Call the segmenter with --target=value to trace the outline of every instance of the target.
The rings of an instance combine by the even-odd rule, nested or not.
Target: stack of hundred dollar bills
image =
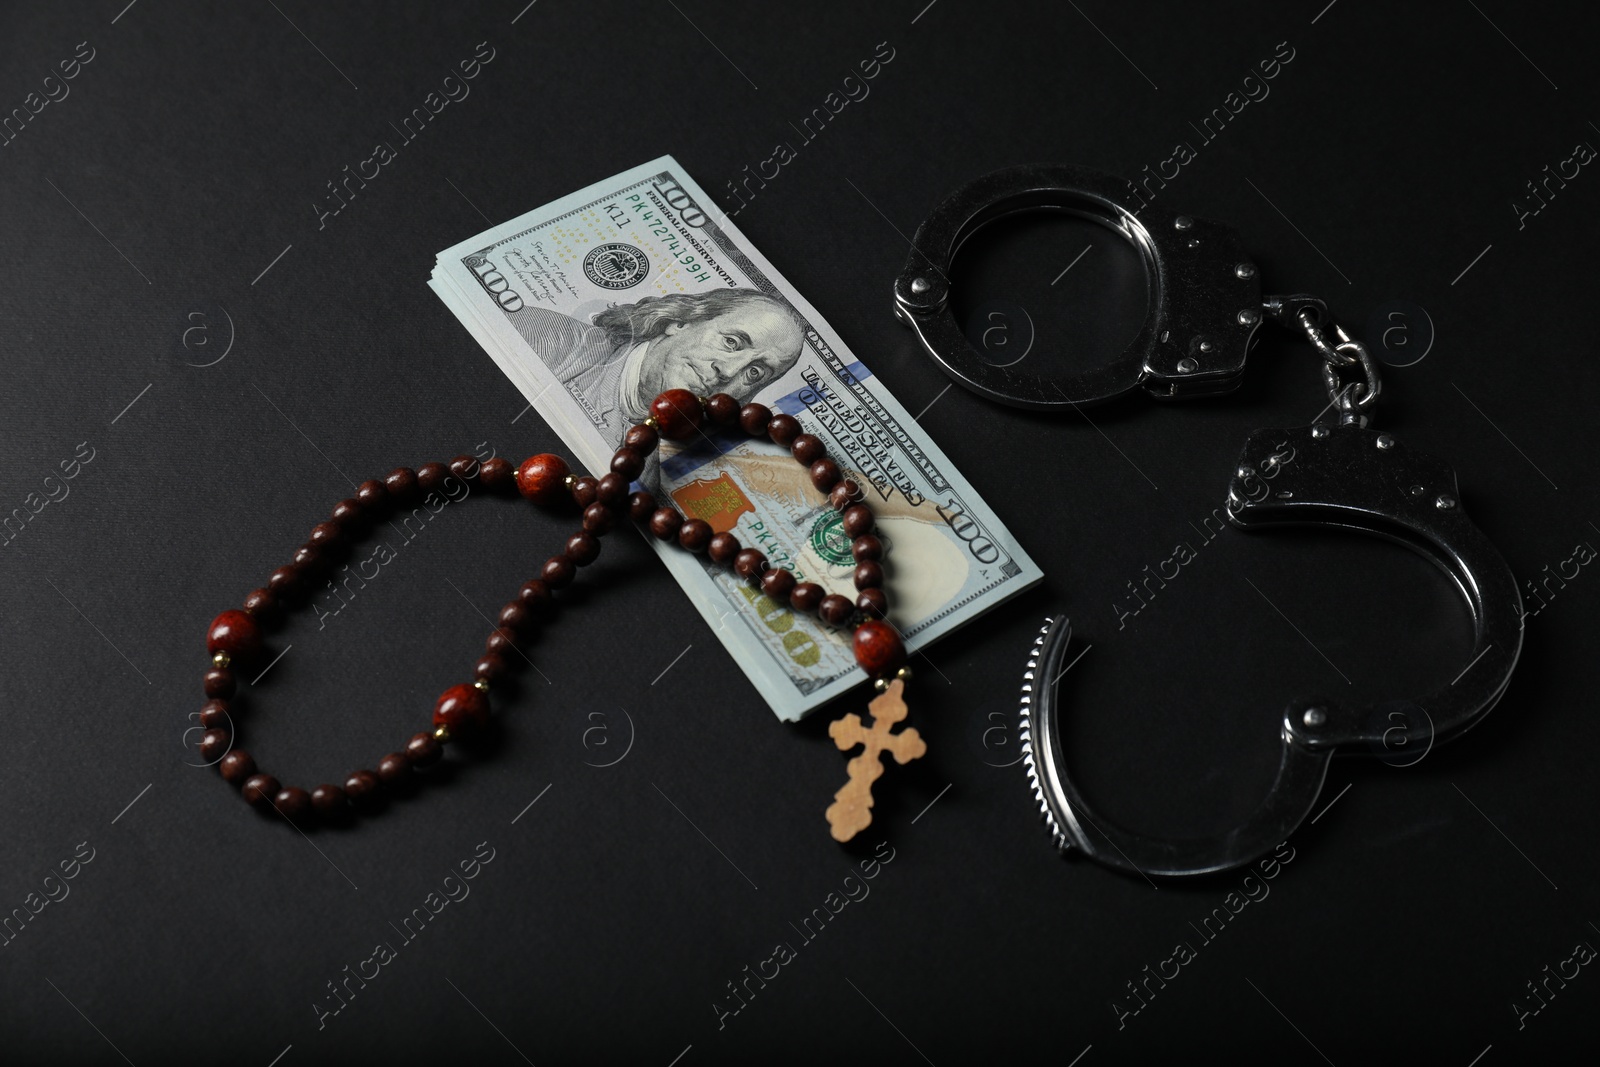
[[[791,414],[864,489],[884,543],[891,622],[905,637],[915,669],[937,685],[941,664],[920,649],[1038,581],[1042,573],[974,490],[890,392],[669,155],[608,179],[484,232],[439,254],[429,285],[590,472],[603,475],[626,429],[646,418],[650,401],[667,388],[685,388],[702,397],[721,392]],[[771,564],[854,600],[852,547],[839,518],[799,464],[772,442],[709,427],[691,442],[665,442],[639,480],[658,498],[764,552]],[[851,652],[850,634],[768,598],[725,566],[649,538],[705,620],[780,719],[790,722],[864,680]]]

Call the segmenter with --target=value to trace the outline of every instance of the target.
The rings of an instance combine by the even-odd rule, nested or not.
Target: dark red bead
[[[386,784],[398,784],[409,776],[411,772],[411,764],[403,753],[396,752],[385,755],[379,762],[376,769],[377,777]]]
[[[842,526],[846,536],[853,540],[871,531],[874,526],[874,519],[871,508],[864,504],[853,504],[842,513]]]
[[[585,532],[597,536],[602,536],[614,529],[615,519],[615,512],[606,505],[596,502],[584,509],[582,520],[582,527]]]
[[[629,518],[636,523],[647,521],[656,509],[656,502],[654,497],[648,490],[639,490],[630,494],[627,504]]]
[[[291,565],[276,568],[269,576],[267,588],[278,599],[282,601],[298,600],[307,587],[301,569]]]
[[[718,563],[727,563],[733,560],[741,550],[742,546],[737,536],[729,531],[713,535],[707,546],[707,554],[712,561]]]
[[[598,480],[590,476],[583,476],[575,479],[570,487],[573,499],[580,508],[586,508],[595,502],[598,498]]]
[[[644,469],[645,460],[642,454],[632,449],[624,447],[615,451],[610,464],[610,471],[630,480],[637,479]]]
[[[659,435],[655,429],[645,424],[631,426],[626,432],[623,439],[623,446],[632,450],[644,457],[657,448],[659,441]]]
[[[713,536],[713,530],[709,523],[696,517],[683,522],[678,531],[678,540],[680,545],[689,551],[698,552],[705,550]]]
[[[507,627],[502,626],[496,628],[485,641],[485,652],[502,655],[517,651],[520,646],[520,640],[517,632]]]
[[[687,389],[676,388],[666,390],[652,401],[650,411],[655,418],[661,436],[671,440],[685,440],[693,437],[699,432],[704,416],[700,399]]]
[[[767,406],[757,403],[751,403],[745,405],[739,412],[738,421],[741,428],[750,436],[760,436],[765,434],[772,417],[772,412]]]
[[[499,625],[517,631],[522,631],[528,628],[533,622],[532,613],[519,601],[511,601],[504,605],[498,614],[497,620]]]
[[[739,401],[731,395],[719,392],[712,395],[706,399],[705,406],[706,414],[715,425],[722,426],[730,426],[738,422],[741,410]]]
[[[313,808],[324,816],[333,816],[341,813],[346,809],[347,799],[345,791],[340,786],[329,784],[322,784],[312,790],[310,798]]]
[[[264,587],[251,591],[244,599],[242,608],[264,626],[272,627],[282,620],[283,612],[277,596]]]
[[[819,609],[819,615],[825,622],[836,626],[844,624],[850,617],[854,609],[852,602],[846,597],[836,594],[830,594],[822,599]]]
[[[878,587],[860,589],[856,602],[856,607],[864,614],[872,618],[882,618],[888,613],[888,598],[883,589]]]
[[[207,729],[202,735],[198,747],[201,758],[208,764],[218,761],[228,752],[231,744],[231,734],[227,729],[221,728]]]
[[[851,549],[853,558],[858,562],[873,560],[881,560],[883,556],[883,544],[879,537],[870,533],[859,536],[853,540]]]
[[[341,542],[342,538],[342,531],[336,523],[330,522],[323,522],[316,525],[312,528],[307,543],[319,549],[329,548]]]
[[[463,454],[455,457],[449,462],[448,467],[450,474],[464,482],[469,484],[478,479],[481,468],[480,462],[474,456]]]
[[[796,585],[796,580],[792,572],[780,567],[769,567],[760,579],[760,588],[764,595],[781,604],[787,601]]]
[[[214,668],[207,671],[204,677],[203,688],[206,696],[225,700],[232,697],[236,691],[236,681],[233,672],[227,668]]]
[[[360,538],[369,528],[369,517],[356,498],[346,498],[335,505],[331,512],[330,517],[347,539]]]
[[[872,559],[858,564],[853,575],[854,584],[858,590],[879,587],[883,584],[884,574],[882,564]]]
[[[516,481],[519,492],[527,499],[536,504],[549,505],[559,503],[570,495],[566,480],[570,475],[570,468],[562,457],[552,454],[537,454],[524,460],[516,469]]]
[[[502,495],[509,495],[516,491],[516,482],[515,467],[503,457],[496,456],[482,462],[479,471],[479,479],[481,484],[491,492]]]
[[[492,683],[506,676],[507,667],[505,659],[500,654],[487,652],[477,660],[474,670],[474,677]]]
[[[746,548],[738,552],[734,559],[733,568],[738,576],[747,580],[757,578],[768,566],[768,560],[764,553],[756,549]]]
[[[809,613],[818,611],[824,598],[824,590],[820,585],[810,582],[800,582],[790,591],[789,598],[790,606],[797,611]]]
[[[369,479],[359,484],[356,493],[356,498],[362,507],[371,513],[378,514],[387,509],[391,502],[389,492],[383,481]]]
[[[550,588],[542,579],[534,578],[523,583],[518,592],[518,600],[538,618],[548,618],[553,614],[556,604]]]
[[[463,684],[451,687],[443,692],[437,700],[433,715],[434,726],[444,726],[453,733],[467,731],[488,725],[490,715],[490,708],[487,694],[472,685]]]
[[[259,773],[249,777],[245,782],[242,788],[242,795],[245,801],[252,805],[259,805],[267,803],[276,796],[281,787],[277,779],[268,774]]]
[[[303,788],[291,786],[278,790],[273,800],[273,805],[279,814],[292,821],[300,821],[308,815],[311,809],[311,795]]]
[[[384,477],[383,484],[393,503],[398,506],[409,504],[415,500],[419,494],[417,471],[408,467],[398,467]]]
[[[650,533],[658,539],[665,541],[675,539],[684,521],[682,514],[672,507],[659,507],[651,514],[649,522]]]
[[[578,567],[584,567],[594,562],[600,554],[601,544],[597,538],[588,532],[578,532],[569,537],[565,545],[564,552],[565,557]]]
[[[631,479],[613,472],[602,477],[597,484],[596,493],[597,500],[608,505],[618,505],[625,501],[630,491]]]
[[[256,773],[256,765],[250,754],[242,749],[233,749],[224,756],[218,765],[222,778],[230,784],[239,785]]]
[[[380,783],[376,775],[369,770],[359,769],[351,773],[344,784],[343,789],[349,800],[356,804],[363,804],[376,799],[376,795],[380,787]]]
[[[784,448],[789,448],[804,430],[798,420],[789,415],[780,413],[774,416],[768,424],[767,431],[770,438],[773,442]]]
[[[443,489],[445,481],[450,475],[450,468],[444,463],[433,461],[424,464],[416,469],[417,483],[420,490],[425,494],[437,492]]]
[[[863,499],[864,495],[860,486],[855,480],[846,478],[833,486],[829,493],[829,503],[835,510],[842,511]]]
[[[240,610],[231,609],[222,612],[213,620],[208,630],[207,648],[210,653],[227,652],[231,657],[247,659],[259,652],[261,645],[261,629],[252,615]]]
[[[208,729],[231,727],[230,706],[228,701],[221,699],[213,699],[203,703],[198,716],[200,725]]]
[[[789,447],[794,458],[803,466],[809,467],[814,463],[826,456],[826,449],[822,441],[814,435],[803,433],[796,437]]]
[[[810,465],[809,473],[813,486],[820,492],[829,492],[839,481],[842,475],[837,463],[829,458],[823,457]]]
[[[558,590],[570,585],[576,574],[576,567],[574,561],[563,555],[557,555],[548,559],[542,569],[541,578],[551,589]]]
[[[412,765],[418,767],[428,767],[438,762],[442,755],[442,747],[432,733],[424,731],[416,734],[408,741],[405,750],[405,756]]]
[[[291,559],[293,565],[310,580],[310,575],[319,574],[329,562],[323,549],[308,543],[298,548]]]
[[[881,677],[892,673],[905,664],[906,650],[900,636],[892,626],[881,620],[869,619],[856,628],[852,641],[854,654],[859,665],[872,677]]]

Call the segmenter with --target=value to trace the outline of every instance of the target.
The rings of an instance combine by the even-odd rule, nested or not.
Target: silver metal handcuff
[[[1255,329],[1268,320],[1300,331],[1319,353],[1333,418],[1304,427],[1258,430],[1250,435],[1229,485],[1227,511],[1232,524],[1249,532],[1300,524],[1351,529],[1401,543],[1442,568],[1465,598],[1475,630],[1472,657],[1459,677],[1434,693],[1410,700],[1363,703],[1296,699],[1284,709],[1278,774],[1267,796],[1242,824],[1218,836],[1165,841],[1120,827],[1088,802],[1066,773],[1057,685],[1072,632],[1063,615],[1048,619],[1031,648],[1020,699],[1025,763],[1044,821],[1062,852],[1075,850],[1111,868],[1151,876],[1197,875],[1242,866],[1272,850],[1298,827],[1315,806],[1334,753],[1385,753],[1410,744],[1423,751],[1468,730],[1495,706],[1508,684],[1523,644],[1521,601],[1514,576],[1501,554],[1465,513],[1451,466],[1369,426],[1382,385],[1368,349],[1333,321],[1323,301],[1307,295],[1262,297],[1259,274],[1231,227],[1147,205],[1123,179],[1075,166],[1029,165],[1002,170],[969,182],[941,202],[917,230],[908,262],[895,281],[895,314],[915,331],[928,354],[956,381],[984,397],[1013,406],[1062,410],[1107,401],[1142,389],[1160,400],[1217,395],[1238,388]],[[968,343],[949,306],[951,263],[964,242],[985,225],[1014,213],[1065,211],[1106,226],[1133,244],[1145,266],[1148,312],[1142,328],[1126,349],[1098,369],[1057,378],[988,362]],[[1296,461],[1275,469],[1270,493],[1259,476],[1287,443]]]

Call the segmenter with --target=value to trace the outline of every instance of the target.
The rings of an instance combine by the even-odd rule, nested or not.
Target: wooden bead
[[[242,790],[242,795],[245,801],[253,806],[264,804],[276,796],[281,787],[277,779],[267,774],[258,773],[249,777],[244,783]]]
[[[843,475],[835,460],[824,457],[810,464],[809,475],[813,485],[818,491],[826,493],[833,489]]]
[[[622,476],[631,482],[639,477],[645,467],[645,459],[644,455],[633,449],[625,447],[619,449],[614,453],[610,465],[611,471]]]
[[[290,786],[280,789],[273,798],[273,806],[279,814],[292,821],[302,821],[311,811],[311,795],[301,787]]]
[[[556,606],[555,599],[549,586],[542,579],[534,578],[523,583],[518,592],[518,600],[537,618],[548,618],[554,614]]]
[[[307,543],[314,547],[325,550],[341,543],[343,539],[342,532],[338,524],[331,522],[323,522],[314,526],[311,531]]]
[[[856,628],[852,641],[854,654],[859,665],[872,677],[884,677],[905,664],[906,650],[899,635],[892,626],[881,620],[869,619]]]
[[[519,632],[524,631],[532,625],[533,621],[532,613],[519,600],[509,602],[500,609],[497,618],[498,625]]]
[[[203,687],[206,697],[226,700],[232,697],[236,690],[236,680],[232,671],[227,668],[212,668],[206,672],[203,682]]]
[[[803,433],[796,437],[789,447],[794,458],[803,466],[809,467],[814,463],[826,456],[826,448],[822,441],[812,434]]]
[[[350,802],[359,805],[367,805],[376,800],[380,786],[379,779],[371,770],[359,769],[351,773],[344,784],[343,789]]]
[[[614,528],[615,520],[615,513],[611,508],[597,501],[585,508],[582,517],[582,527],[586,533],[596,536],[602,536]]]
[[[230,727],[231,722],[229,701],[221,699],[213,699],[203,703],[198,716],[200,725],[206,729]]]
[[[433,715],[434,726],[445,726],[455,735],[488,725],[490,716],[489,699],[485,693],[471,685],[456,685],[444,691],[437,700]]]
[[[430,730],[415,734],[408,742],[405,749],[405,757],[414,767],[427,767],[437,763],[443,753],[442,747]]]
[[[586,508],[595,502],[598,498],[598,480],[589,476],[583,476],[575,479],[571,486],[571,491],[573,499],[580,508]]]
[[[760,577],[760,588],[766,596],[781,604],[787,601],[796,586],[796,580],[792,572],[781,567],[769,567]]]
[[[727,563],[733,560],[740,552],[742,547],[737,536],[730,532],[714,534],[707,546],[708,557],[715,563]]]
[[[377,776],[384,784],[397,785],[409,777],[412,769],[409,761],[403,753],[393,752],[384,756],[379,762],[376,769]]]
[[[638,424],[629,428],[626,432],[623,439],[623,446],[645,456],[649,454],[657,448],[659,441],[659,435],[655,429],[645,424]]]
[[[878,536],[868,533],[855,538],[851,545],[852,556],[858,562],[882,559],[884,547],[882,542]]]
[[[841,625],[849,619],[854,609],[851,601],[842,595],[834,594],[829,594],[822,600],[818,610],[821,618],[826,622],[832,625]]]
[[[521,643],[517,632],[507,627],[502,626],[496,628],[485,641],[485,652],[503,656],[518,650]]]
[[[835,485],[829,492],[829,503],[836,511],[842,511],[863,499],[864,494],[859,484],[855,480],[846,478]]]
[[[595,536],[587,532],[579,532],[572,535],[566,542],[564,552],[565,558],[577,567],[587,566],[597,559],[601,551],[601,543]]]
[[[291,558],[292,563],[309,581],[313,575],[320,576],[328,565],[329,561],[325,552],[316,546],[308,543],[299,547]]]
[[[884,573],[881,563],[871,560],[860,562],[855,569],[853,576],[854,585],[858,590],[881,587],[884,579]]]
[[[571,584],[576,574],[576,568],[574,561],[563,555],[557,555],[549,558],[544,565],[541,572],[541,578],[551,589],[558,590],[566,587]]]
[[[597,485],[596,496],[598,501],[611,506],[622,504],[629,496],[631,480],[613,471],[601,478]]]
[[[370,525],[368,513],[363,509],[358,500],[352,497],[342,500],[334,506],[330,514],[330,520],[336,524],[347,539],[356,539],[364,535]]]
[[[757,578],[768,566],[767,557],[761,551],[751,548],[745,548],[738,552],[734,559],[733,568],[738,576],[747,580]]]
[[[874,518],[871,510],[866,504],[854,504],[843,511],[842,516],[842,526],[846,536],[853,540],[871,531],[874,527]]]
[[[709,523],[696,517],[683,522],[678,531],[678,542],[684,548],[693,552],[698,552],[706,550],[713,535],[713,530]]]
[[[384,513],[392,503],[388,489],[382,481],[370,479],[359,484],[356,491],[356,499],[367,512],[375,516]]]
[[[739,401],[731,395],[719,392],[712,395],[706,399],[705,406],[706,414],[716,426],[730,426],[739,421],[741,410]]]
[[[250,754],[242,749],[233,749],[224,756],[218,765],[220,773],[224,780],[233,785],[240,785],[256,773],[256,765]]]
[[[201,758],[208,764],[218,761],[228,752],[231,744],[231,734],[227,729],[218,727],[204,731],[201,737],[198,747]]]
[[[503,457],[496,456],[482,462],[478,475],[481,485],[490,492],[502,495],[510,495],[516,491],[516,482],[515,467]]]
[[[569,493],[566,480],[570,473],[568,465],[562,457],[552,454],[537,454],[524,460],[516,469],[516,481],[518,489],[523,497],[538,505],[553,505],[568,497]]]
[[[888,614],[888,598],[883,589],[878,587],[860,589],[856,602],[857,609],[870,618],[882,618]]]
[[[229,609],[216,616],[209,627],[207,637],[207,649],[209,653],[226,652],[235,659],[247,659],[258,653],[261,647],[261,635],[260,628],[253,616],[241,610]]]
[[[452,458],[447,465],[450,474],[468,484],[478,480],[481,469],[481,464],[474,456],[463,454]]]
[[[264,627],[273,627],[282,621],[283,611],[278,599],[272,592],[265,588],[257,588],[245,596],[242,608]]]
[[[278,567],[269,576],[267,588],[279,601],[287,603],[299,600],[301,595],[305,590],[305,583],[301,569],[292,565]]]
[[[673,540],[677,536],[684,521],[682,514],[672,507],[659,507],[650,515],[649,526],[651,534],[661,541]]]
[[[675,388],[666,390],[653,400],[650,407],[651,415],[655,418],[661,436],[671,440],[686,440],[695,436],[699,431],[704,418],[704,412],[699,398],[687,389]]]
[[[450,477],[450,470],[447,465],[436,461],[423,464],[416,471],[418,488],[425,494],[437,492],[443,489],[446,479]]]
[[[310,796],[312,808],[324,816],[334,816],[344,812],[348,803],[345,791],[340,786],[329,784],[322,784],[312,790]]]
[[[824,598],[824,590],[820,585],[810,582],[798,582],[790,592],[789,601],[791,608],[797,611],[809,613],[818,611]]]
[[[408,467],[398,467],[385,476],[383,484],[394,505],[401,506],[412,503],[419,495],[416,471]]]
[[[740,426],[749,436],[760,436],[765,434],[772,417],[772,412],[767,406],[757,403],[750,403],[740,409],[738,420]]]
[[[768,437],[775,443],[784,448],[789,448],[804,430],[798,420],[788,414],[777,414],[771,418],[767,428]]]
[[[650,518],[656,508],[656,502],[654,497],[648,490],[639,490],[630,494],[627,501],[627,507],[629,518],[636,523],[643,522]]]
[[[498,653],[487,652],[477,660],[474,670],[474,677],[485,681],[491,684],[505,677],[507,673],[507,667],[506,660]]]

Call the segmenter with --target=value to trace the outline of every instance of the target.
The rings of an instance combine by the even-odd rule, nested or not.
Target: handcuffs
[[[1250,532],[1297,524],[1347,528],[1397,541],[1435,563],[1449,576],[1467,603],[1475,629],[1472,657],[1456,680],[1424,698],[1376,703],[1294,700],[1284,710],[1277,777],[1264,800],[1237,828],[1213,837],[1167,840],[1127,830],[1094,809],[1066,774],[1057,686],[1071,631],[1063,616],[1048,619],[1031,648],[1020,699],[1024,763],[1045,823],[1063,854],[1075,850],[1108,867],[1150,876],[1198,875],[1238,867],[1266,854],[1296,830],[1315,805],[1334,753],[1388,753],[1410,744],[1426,749],[1468,730],[1495,706],[1508,684],[1523,644],[1521,601],[1513,573],[1497,549],[1465,514],[1451,466],[1368,426],[1382,383],[1371,354],[1332,320],[1323,301],[1308,295],[1262,297],[1258,273],[1231,227],[1145,204],[1129,182],[1088,169],[1063,165],[1027,165],[1000,170],[964,185],[940,203],[917,230],[909,259],[895,282],[895,314],[914,330],[928,354],[957,382],[991,400],[1018,407],[1062,410],[1107,401],[1142,389],[1160,400],[1225,394],[1240,385],[1253,333],[1265,319],[1299,330],[1318,351],[1335,421],[1251,433],[1229,486],[1227,511],[1232,524]],[[1125,238],[1141,253],[1149,307],[1143,327],[1124,351],[1100,368],[1059,378],[990,363],[969,345],[949,306],[949,267],[963,243],[982,227],[1011,213],[1062,210],[1104,225]],[[1294,464],[1269,468],[1285,443],[1293,447]],[[1269,493],[1256,472],[1274,470]]]

